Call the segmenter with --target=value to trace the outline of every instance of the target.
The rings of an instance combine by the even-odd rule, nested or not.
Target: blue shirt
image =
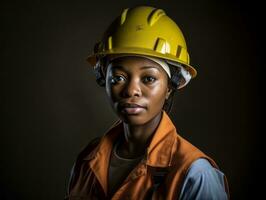
[[[190,167],[183,184],[181,191],[179,200],[226,200],[228,199],[227,194],[225,190],[224,178],[224,174],[219,170],[211,166],[211,164],[205,159],[201,158],[194,161]]]

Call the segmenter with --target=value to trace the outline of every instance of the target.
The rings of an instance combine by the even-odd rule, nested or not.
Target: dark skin
[[[171,92],[168,82],[168,76],[167,74],[160,65],[146,58],[134,56],[128,56],[126,57],[116,58],[107,66],[106,77],[106,91],[111,105],[118,116],[123,122],[124,130],[124,134],[121,145],[119,145],[117,151],[118,155],[124,158],[135,158],[143,155],[154,133],[160,122],[162,115],[162,109],[165,101],[169,96]]]

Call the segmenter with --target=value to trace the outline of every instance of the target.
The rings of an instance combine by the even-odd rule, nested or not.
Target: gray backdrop
[[[104,90],[96,85],[92,71],[84,60],[107,26],[124,8],[144,4],[162,8],[175,20],[182,30],[187,41],[192,63],[198,71],[198,76],[183,90],[177,94],[171,117],[181,135],[216,160],[222,171],[227,175],[233,199],[249,199],[262,193],[263,186],[257,183],[258,177],[261,179],[259,159],[262,154],[259,126],[262,112],[262,66],[262,21],[263,11],[259,1],[254,1],[250,4],[235,0],[197,1],[190,0],[182,1],[131,1],[127,0],[113,1],[84,1],[49,3],[45,1],[1,1],[0,13],[1,17],[1,59],[0,63],[1,97],[0,101],[2,118],[0,138],[0,200],[20,199],[31,200],[63,199],[70,170],[77,154],[92,138],[103,134],[116,118],[108,104]]]

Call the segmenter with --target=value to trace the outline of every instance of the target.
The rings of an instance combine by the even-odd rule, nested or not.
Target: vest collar
[[[175,127],[171,120],[165,111],[163,111],[162,119],[161,120],[147,149],[147,160],[146,164],[152,167],[161,167],[159,168],[169,167],[172,165],[173,151],[172,151],[176,138],[177,135]]]
[[[154,134],[149,146],[147,147],[146,154],[147,165],[155,167],[166,167],[171,165],[171,161],[170,159],[172,156],[172,147],[175,141],[177,133],[176,134],[176,129],[174,125],[169,117],[165,111],[163,111],[162,117],[160,122]],[[86,160],[90,160],[101,155],[106,157],[108,152],[113,148],[113,144],[120,134],[123,134],[123,125],[121,120],[117,120],[111,127],[102,138],[97,148],[83,159]]]

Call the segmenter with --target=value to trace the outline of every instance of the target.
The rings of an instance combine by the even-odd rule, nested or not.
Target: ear
[[[166,97],[166,101],[168,99],[172,91],[172,90],[169,86],[167,89]]]

